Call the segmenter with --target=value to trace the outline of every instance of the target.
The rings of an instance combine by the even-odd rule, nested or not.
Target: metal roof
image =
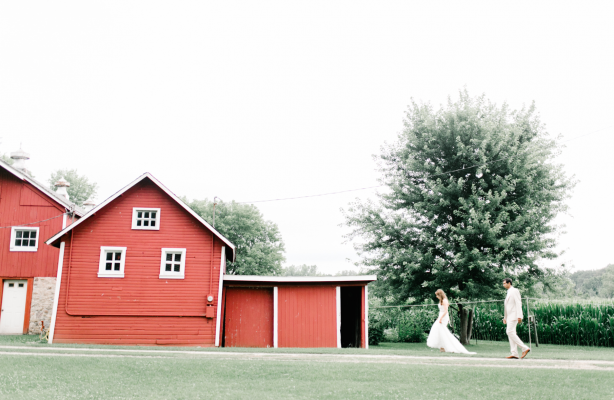
[[[371,282],[377,280],[377,275],[341,276],[327,276],[323,277],[305,276],[268,276],[246,275],[224,275],[223,281],[244,282],[260,282],[283,283],[314,283],[337,282]]]
[[[25,181],[29,183],[45,194],[51,199],[62,206],[67,210],[74,210],[76,215],[80,217],[86,213],[83,210],[70,201],[63,197],[58,195],[53,191],[45,185],[39,182],[33,178],[14,168],[12,166],[1,160],[0,161],[0,166],[20,180]]]

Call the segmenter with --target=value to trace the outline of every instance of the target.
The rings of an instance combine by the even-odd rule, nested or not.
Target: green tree
[[[363,257],[363,263],[379,275],[379,281],[375,288],[380,296],[396,302],[421,302],[425,298],[433,298],[435,290],[442,288],[450,297],[465,299],[502,298],[501,280],[511,276],[516,286],[527,287],[538,281],[545,271],[536,264],[539,258],[556,258],[554,250],[557,227],[552,222],[555,216],[566,209],[564,202],[574,183],[553,160],[559,149],[557,142],[549,137],[538,117],[534,106],[511,112],[506,104],[500,107],[486,100],[484,96],[471,98],[465,89],[456,103],[450,100],[436,112],[430,105],[412,103],[406,112],[405,127],[395,143],[383,147],[379,162],[382,183],[389,189],[379,195],[379,201],[355,202],[345,212],[346,224],[353,229],[347,238],[362,240],[356,247]],[[471,311],[461,306],[459,312],[463,326],[471,326]],[[461,342],[468,343],[470,332],[461,329]]]
[[[78,174],[76,169],[61,169],[52,173],[48,181],[52,189],[55,188],[55,184],[59,179],[63,178],[71,184],[67,189],[71,201],[80,207],[87,200],[94,197],[97,193],[97,183],[88,181],[90,180],[86,176]]]
[[[614,298],[614,264],[611,264],[606,267],[603,275],[602,276],[602,284],[601,289],[599,293],[600,297],[610,298]]]
[[[297,266],[292,265],[287,267],[282,267],[280,275],[285,276],[327,276],[319,272],[316,265],[308,265],[305,264]]]
[[[5,154],[0,154],[0,159],[6,163],[13,166],[14,160],[10,158],[10,157]]]
[[[610,264],[604,268],[593,270],[578,271],[570,275],[571,280],[574,282],[576,294],[584,297],[600,297],[609,298],[614,297],[614,264]]]
[[[252,205],[233,203],[219,202],[215,208],[215,228],[236,246],[236,261],[227,265],[227,273],[239,275],[275,275],[281,273],[281,264],[284,260],[284,245],[277,225],[270,221],[265,221],[258,208]],[[213,225],[213,202],[206,200],[196,200],[189,202],[184,199],[189,206],[204,219]]]

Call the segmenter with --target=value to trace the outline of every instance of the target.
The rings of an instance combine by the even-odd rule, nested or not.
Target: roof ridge
[[[83,222],[127,191],[146,178],[150,179],[154,184],[168,195],[179,205],[182,207],[208,229],[216,236],[230,247],[232,251],[232,256],[231,261],[234,261],[236,256],[236,246],[231,242],[192,209],[149,172],[146,172],[122,188],[90,210],[80,219],[57,233],[45,242],[46,244],[53,245],[64,235]]]

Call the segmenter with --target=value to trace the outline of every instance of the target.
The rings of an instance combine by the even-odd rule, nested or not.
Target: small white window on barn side
[[[98,277],[117,278],[124,278],[124,271],[126,251],[127,247],[115,247],[101,246]]]
[[[133,210],[132,225],[132,229],[143,230],[159,230],[160,226],[160,208],[144,208],[134,207]]]
[[[185,271],[186,248],[162,248],[161,265],[159,279],[184,279]]]
[[[11,231],[10,246],[10,251],[23,252],[36,252],[38,248],[39,227],[12,227]]]

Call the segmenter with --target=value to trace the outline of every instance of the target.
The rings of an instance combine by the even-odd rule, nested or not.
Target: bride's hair
[[[445,293],[442,289],[438,289],[435,293],[435,295],[439,298],[440,302],[439,304],[443,304],[444,299],[447,300],[447,297]]]

